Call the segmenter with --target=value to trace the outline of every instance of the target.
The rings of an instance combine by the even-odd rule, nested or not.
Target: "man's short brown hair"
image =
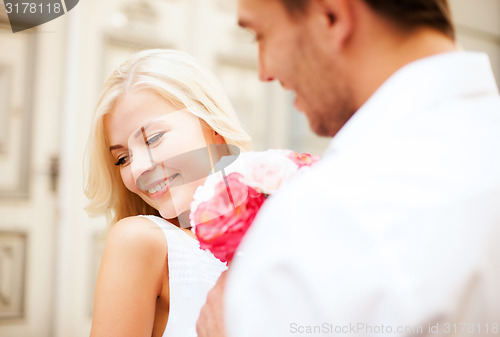
[[[395,23],[397,25],[404,29],[411,29],[422,26],[428,26],[444,33],[451,38],[454,39],[455,34],[453,24],[451,18],[451,14],[447,0],[362,0],[366,3],[376,12]],[[290,14],[298,14],[306,10],[310,0],[281,0]]]

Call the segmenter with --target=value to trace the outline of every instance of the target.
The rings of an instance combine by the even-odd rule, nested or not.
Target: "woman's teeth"
[[[168,180],[162,181],[157,185],[147,190],[150,194],[156,193],[157,192],[161,190],[171,181],[179,174],[175,174],[167,179]]]
[[[166,183],[162,181],[161,183],[154,187],[150,189],[148,189],[148,192],[152,194],[153,193],[155,193],[159,191],[164,187],[166,186]]]

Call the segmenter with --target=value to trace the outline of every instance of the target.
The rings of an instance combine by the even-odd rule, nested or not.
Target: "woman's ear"
[[[220,135],[207,123],[203,120],[199,119],[201,124],[202,130],[205,140],[206,144],[224,144],[226,143],[224,138]]]
[[[226,144],[226,142],[224,138],[214,130],[213,131],[213,138],[215,142],[215,144]]]

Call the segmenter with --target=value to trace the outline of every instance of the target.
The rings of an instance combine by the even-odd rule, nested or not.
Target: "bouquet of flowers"
[[[190,221],[192,228],[198,239],[202,249],[208,249],[223,262],[231,260],[241,240],[268,196],[276,191],[283,183],[305,167],[308,167],[317,161],[320,157],[308,154],[299,154],[290,150],[269,150],[258,152],[247,152],[240,154],[237,158],[223,157],[216,167],[219,166],[219,173],[208,176],[204,184],[196,190],[191,206]]]

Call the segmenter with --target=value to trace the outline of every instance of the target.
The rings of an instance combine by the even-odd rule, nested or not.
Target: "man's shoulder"
[[[283,184],[282,188],[271,197],[269,201],[276,207],[280,205],[285,208],[296,207],[303,207],[310,203],[314,204],[321,200],[323,200],[327,197],[328,191],[332,191],[332,186],[338,176],[335,172],[335,165],[329,157],[325,157],[310,167],[301,169],[291,180]]]

